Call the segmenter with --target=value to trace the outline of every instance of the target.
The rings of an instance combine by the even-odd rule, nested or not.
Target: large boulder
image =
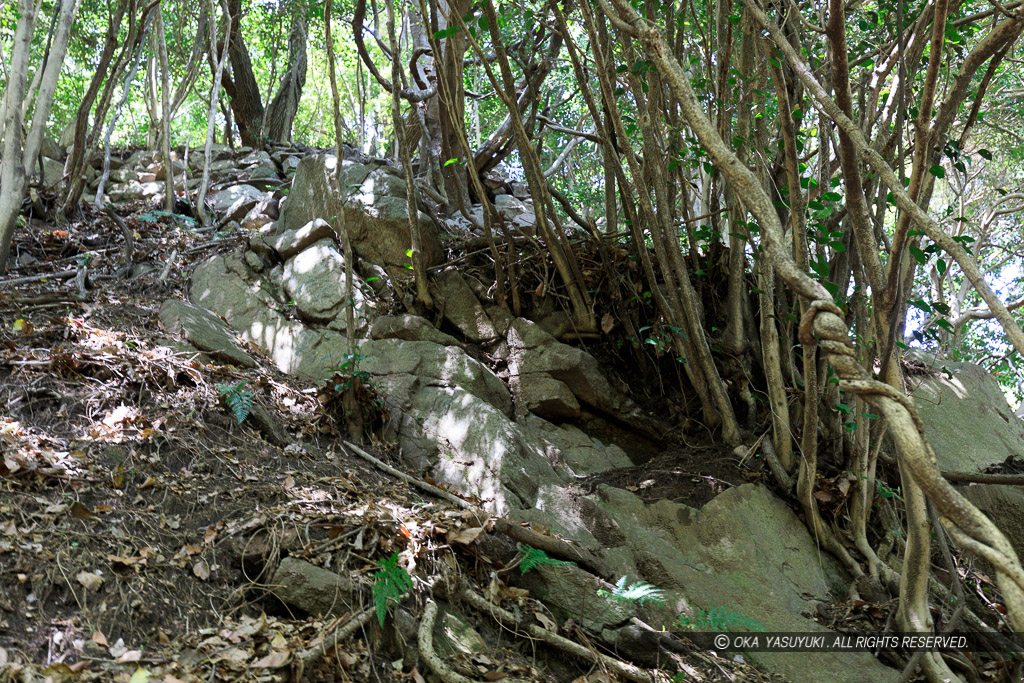
[[[975,364],[949,361],[916,350],[906,354],[908,387],[924,426],[925,434],[935,453],[940,469],[958,471],[978,471],[1003,462],[1011,455],[1020,455],[1024,450],[1024,421],[1015,416],[996,380],[983,368]]]
[[[485,401],[505,415],[510,415],[512,411],[511,398],[504,384],[490,370],[455,346],[444,346],[426,341],[408,341],[396,339],[382,339],[362,342],[359,353],[365,357],[359,367],[375,376],[412,375],[429,385],[451,388],[458,387]]]
[[[649,504],[627,491],[602,485],[592,496],[546,482],[533,507],[512,512],[510,517],[550,528],[579,543],[598,549],[604,574],[627,577],[628,583],[645,580],[665,592],[667,617],[723,607],[774,632],[805,632],[827,634],[827,630],[803,614],[813,613],[817,602],[830,602],[844,593],[847,582],[835,560],[821,552],[799,518],[765,487],[749,484],[729,489],[698,510],[665,499]],[[799,653],[756,653],[757,661],[770,671],[793,681],[830,680],[876,682],[899,680],[899,672],[885,667],[868,653],[816,653],[813,658]],[[571,581],[567,573],[537,573],[535,593],[551,598],[560,591],[564,597],[560,606],[566,616],[583,614],[585,628],[602,628],[603,638],[615,641],[615,612],[586,610],[586,601],[597,600],[596,590],[578,592],[578,605],[569,601]],[[672,623],[652,624],[671,628]]]
[[[407,252],[411,247],[405,186],[395,171],[389,167],[375,164],[362,165],[348,160],[343,161],[342,185],[345,189],[345,202],[339,190],[336,177],[337,157],[333,155],[318,155],[304,158],[297,166],[291,190],[282,210],[281,230],[298,230],[314,219],[319,218],[332,222],[344,210],[345,228],[358,255],[375,264],[402,269],[409,262]],[[417,211],[425,266],[432,266],[443,262],[444,254],[434,225],[425,214]]]
[[[530,415],[520,421],[511,420],[511,402],[507,389],[495,375],[456,346],[444,346],[427,341],[382,339],[362,342],[359,369],[370,373],[392,416],[392,425],[404,459],[413,467],[429,470],[434,480],[481,500],[486,508],[500,514],[514,508],[529,508],[537,502],[541,481],[567,483],[576,477],[632,464],[623,451],[615,446],[607,446],[571,426],[557,426]]]
[[[243,184],[232,186],[211,194],[207,199],[208,206],[214,211],[225,216],[229,220],[240,220],[262,200],[266,198],[266,194],[252,185]]]
[[[344,363],[347,350],[346,337],[336,331],[310,329],[299,321],[290,319],[285,314],[286,304],[280,291],[281,267],[258,275],[250,270],[242,256],[231,254],[216,256],[198,265],[193,272],[190,285],[190,300],[224,317],[241,337],[261,348],[275,363],[281,371],[312,381],[323,380]]]
[[[429,321],[422,317],[410,314],[400,314],[398,315],[386,315],[380,316],[374,320],[370,332],[371,339],[401,339],[411,341],[426,341],[445,346],[457,346],[459,342],[455,338],[436,329]]]
[[[164,329],[171,333],[187,340],[197,348],[223,360],[244,367],[254,367],[256,362],[237,344],[234,335],[222,320],[208,310],[181,300],[169,299],[162,304],[158,314],[159,322]]]

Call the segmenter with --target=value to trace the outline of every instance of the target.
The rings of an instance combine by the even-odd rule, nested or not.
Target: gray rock
[[[361,368],[377,376],[404,374],[413,375],[435,386],[451,388],[459,387],[472,395],[482,399],[505,415],[510,415],[512,411],[510,395],[502,382],[488,369],[465,353],[461,348],[424,341],[408,341],[397,339],[366,340],[360,347],[360,354],[367,356],[361,363]]]
[[[288,201],[282,209],[281,222],[284,230],[297,230],[315,218],[330,220],[344,210],[346,230],[358,255],[375,264],[402,268],[410,261],[406,254],[411,244],[408,226],[408,215],[405,196],[394,196],[405,187],[392,172],[382,170],[381,166],[357,164],[348,160],[344,162],[343,182],[347,199],[344,203],[337,186],[335,171],[338,159],[331,154],[304,158],[297,168]],[[423,241],[424,265],[431,266],[442,262],[444,253],[433,225],[425,215],[418,211]]]
[[[496,197],[494,202],[495,208],[499,214],[507,219],[513,218],[527,211],[527,206],[521,201],[512,195],[503,194]]]
[[[607,574],[626,577],[629,584],[642,579],[666,592],[666,620],[681,612],[688,615],[724,606],[771,631],[829,633],[803,614],[813,611],[813,605],[845,594],[847,580],[835,561],[819,552],[805,526],[783,502],[764,487],[749,484],[727,490],[699,510],[665,500],[647,505],[629,491],[603,486],[592,496],[571,496],[556,486],[544,487],[533,510],[513,512],[512,518],[544,523],[577,541],[598,547]],[[756,658],[763,667],[792,681],[898,681],[900,673],[881,664],[868,653],[818,654],[811,657],[798,653],[757,653]],[[569,614],[574,606],[568,604],[563,607]],[[652,623],[655,628],[672,624]]]
[[[520,379],[521,387],[521,396],[525,409],[541,417],[549,419],[572,419],[580,417],[580,406],[574,394],[565,383],[546,375],[532,373],[523,375]]]
[[[1008,539],[1019,557],[1024,557],[1024,492],[1018,486],[979,484],[973,484],[968,486],[958,487],[958,491],[989,517]],[[986,561],[978,558],[984,566],[991,568]]]
[[[439,274],[435,280],[435,285],[443,305],[444,318],[454,325],[467,340],[474,343],[495,341],[499,335],[483,307],[461,273],[455,270],[448,270]]]
[[[43,136],[40,149],[40,155],[44,158],[63,162],[66,156],[64,148],[48,136]],[[73,134],[73,126],[74,122],[72,122],[72,136]]]
[[[245,213],[259,201],[264,198],[264,194],[257,188],[250,185],[243,184],[232,186],[211,194],[207,198],[207,205],[214,211],[221,213],[231,211],[233,221],[245,216]]]
[[[42,183],[45,188],[53,188],[60,184],[63,177],[63,163],[50,157],[42,157],[43,172]]]
[[[295,255],[285,263],[282,281],[282,285],[287,296],[293,300],[301,316],[308,321],[324,323],[338,317],[345,303],[346,282],[344,258],[337,250],[332,239],[322,239]],[[363,314],[365,302],[358,276],[354,276],[355,280],[352,287],[357,326],[364,326]]]
[[[297,230],[288,230],[268,241],[270,246],[278,253],[283,260],[288,260],[314,243],[327,238],[334,238],[336,234],[332,226],[325,220],[318,218],[311,221]]]
[[[445,346],[456,346],[460,343],[453,337],[439,331],[424,318],[410,314],[380,316],[374,320],[370,330],[370,339],[401,339],[409,341],[426,341]]]
[[[308,614],[324,616],[344,614],[348,609],[348,604],[359,592],[359,587],[348,578],[299,559],[292,557],[285,557],[280,562],[274,575],[271,580],[274,596],[286,604],[299,609]]]
[[[347,347],[345,337],[332,331],[316,331],[306,328],[301,322],[289,319],[280,312],[284,307],[273,273],[283,271],[279,268],[257,275],[248,268],[241,256],[232,254],[214,257],[199,264],[193,272],[190,284],[190,298],[192,302],[203,306],[224,317],[241,337],[261,348],[283,372],[313,381],[319,381],[329,376],[333,370],[342,364]]]
[[[162,304],[157,317],[162,327],[170,333],[185,338],[196,347],[222,360],[244,367],[254,367],[256,363],[250,356],[239,347],[229,329],[222,320],[209,311],[184,301],[170,298]]]
[[[926,436],[934,451],[940,469],[956,471],[980,471],[991,465],[1002,463],[1008,456],[1024,453],[1024,422],[1015,416],[995,379],[979,365],[942,360],[915,350],[906,354],[907,359],[925,367],[907,372],[909,391],[923,423]]]
[[[604,629],[618,627],[635,615],[635,607],[630,603],[598,596],[596,583],[593,575],[573,565],[542,565],[524,576],[521,583],[530,590],[531,594],[551,608],[560,621],[570,618],[578,619],[585,630],[599,635]]]

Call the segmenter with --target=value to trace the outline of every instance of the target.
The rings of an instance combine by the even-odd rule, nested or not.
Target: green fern
[[[218,384],[217,388],[222,398],[235,417],[238,424],[242,423],[250,413],[253,405],[253,392],[243,389],[248,380],[243,380],[234,385],[224,384]]]
[[[389,601],[399,599],[412,589],[412,580],[407,571],[397,565],[398,553],[394,553],[387,559],[378,560],[376,564],[382,568],[374,574],[375,581],[371,591],[379,623],[382,628],[387,614]]]
[[[627,585],[627,576],[622,576],[611,591],[601,589],[597,591],[599,596],[622,602],[636,602],[642,605],[648,603],[665,604],[663,591],[652,584],[642,581]]]
[[[723,606],[709,610],[700,610],[691,618],[682,613],[678,617],[677,622],[682,629],[694,631],[728,631],[739,628],[751,631],[763,631],[767,630],[758,622]]]
[[[558,560],[549,557],[545,551],[528,546],[524,544],[519,544],[518,549],[524,556],[520,564],[521,573],[524,574],[541,565],[559,566],[568,565],[574,565],[575,563],[570,561]]]

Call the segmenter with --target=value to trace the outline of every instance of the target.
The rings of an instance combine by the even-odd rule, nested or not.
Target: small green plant
[[[251,411],[253,403],[253,392],[243,389],[248,380],[243,380],[234,385],[226,384],[218,384],[217,388],[222,398],[235,417],[238,424],[240,424],[244,421]]]
[[[677,623],[683,630],[698,631],[727,631],[738,628],[754,631],[765,631],[764,626],[752,619],[722,606],[708,610],[699,610],[692,618],[682,613],[678,616]]]
[[[376,561],[377,566],[381,567],[374,575],[374,584],[371,591],[379,623],[383,627],[388,610],[389,601],[396,601],[412,589],[412,580],[407,571],[397,565],[398,559],[398,553],[393,553],[389,558]]]
[[[622,602],[635,602],[641,605],[648,603],[665,604],[663,591],[650,583],[640,581],[627,585],[627,575],[620,578],[611,592],[600,588],[597,592],[599,596]]]
[[[343,393],[352,387],[356,379],[365,385],[372,385],[371,376],[369,372],[357,369],[359,362],[367,357],[360,354],[345,354],[344,360],[338,368],[334,371],[333,375],[336,380],[334,387],[335,392],[339,393]]]
[[[574,562],[550,558],[545,551],[528,546],[524,544],[519,544],[518,549],[524,556],[519,565],[522,575],[541,565],[559,566],[568,565],[574,565]]]

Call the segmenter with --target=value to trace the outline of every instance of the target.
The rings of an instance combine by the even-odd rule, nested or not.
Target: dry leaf
[[[105,635],[100,631],[98,630],[93,632],[91,639],[93,642],[102,647],[110,647]]]
[[[76,501],[70,506],[70,512],[73,518],[79,520],[86,519],[92,516],[93,512],[85,505],[80,502]]]
[[[448,539],[450,543],[457,543],[465,545],[468,545],[474,542],[480,535],[484,531],[484,527],[474,527],[472,528],[463,529],[453,534],[448,534]]]
[[[192,569],[194,574],[199,578],[204,581],[208,580],[210,575],[210,571],[208,563],[205,560],[201,559],[194,564]]]
[[[92,592],[97,592],[104,582],[104,578],[95,573],[82,571],[76,575],[76,579],[83,587]]]
[[[291,489],[295,487],[295,482],[294,478],[289,474],[284,481],[282,485],[284,489]]]
[[[553,633],[558,633],[558,624],[545,614],[540,612],[535,612],[534,616],[541,624],[545,629]]]
[[[291,653],[289,651],[275,650],[253,663],[252,666],[256,668],[279,668],[288,662]]]
[[[607,334],[614,328],[615,324],[615,320],[613,316],[609,313],[605,313],[602,318],[601,323],[601,328],[603,333]]]
[[[141,660],[142,654],[141,650],[129,650],[116,659],[118,663],[137,662]]]
[[[151,676],[151,672],[143,668],[139,667],[131,677],[129,680],[129,683],[148,683]]]

